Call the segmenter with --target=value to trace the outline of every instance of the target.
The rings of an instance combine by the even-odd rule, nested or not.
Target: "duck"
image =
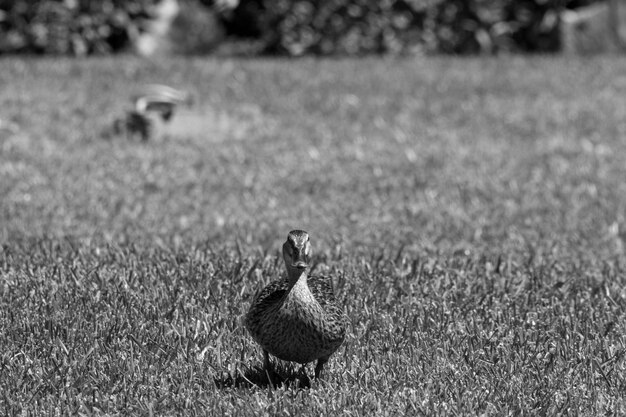
[[[125,133],[130,139],[138,135],[142,141],[146,141],[158,135],[164,124],[170,122],[173,117],[176,107],[182,105],[186,105],[190,106],[194,103],[192,95],[185,91],[179,90],[165,85],[157,84],[144,86],[140,94],[132,97],[133,107],[125,112],[124,116],[115,120],[113,124],[113,133],[119,135]]]
[[[244,319],[245,326],[253,339],[262,347],[264,358],[264,366],[269,376],[272,372],[269,354],[281,360],[301,363],[303,371],[308,363],[316,361],[315,378],[321,378],[323,369],[330,357],[344,343],[348,319],[335,297],[332,281],[330,277],[308,275],[311,246],[309,234],[302,230],[293,230],[288,233],[286,242],[282,245],[282,254],[286,270],[286,276],[267,285],[255,296]]]

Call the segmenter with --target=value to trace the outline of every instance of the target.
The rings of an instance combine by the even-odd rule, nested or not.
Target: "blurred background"
[[[618,53],[624,49],[626,2],[581,0],[327,0],[313,1],[253,0],[48,0],[44,1],[0,0],[0,240],[30,236],[104,236],[105,240],[152,243],[153,235],[177,242],[231,241],[233,236],[267,249],[280,247],[286,229],[303,228],[326,240],[323,248],[399,249],[421,253],[428,251],[525,253],[539,242],[555,242],[574,252],[622,254],[626,236],[624,157],[626,79]],[[167,108],[179,103],[173,118]],[[596,53],[594,60],[577,57]]]
[[[104,0],[1,0],[0,5],[0,54],[48,54],[77,55],[108,54],[133,51],[143,55],[168,54],[285,55],[289,56],[312,55],[413,54],[491,54],[517,52],[534,53],[593,53],[623,49],[624,39],[620,22],[626,6],[620,7],[620,0],[599,1],[595,0],[325,0],[318,1],[254,0]]]

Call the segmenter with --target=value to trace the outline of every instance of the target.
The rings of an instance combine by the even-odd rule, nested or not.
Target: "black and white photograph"
[[[626,0],[0,0],[0,416],[626,416]]]

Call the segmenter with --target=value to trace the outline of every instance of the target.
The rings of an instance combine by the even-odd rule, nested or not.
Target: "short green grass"
[[[485,59],[226,60],[210,59],[147,61],[126,57],[111,59],[64,60],[0,59],[0,414],[283,415],[389,415],[626,414],[626,260],[624,254],[626,222],[626,78],[620,58],[564,59],[546,57]],[[351,321],[346,344],[330,359],[325,379],[305,384],[296,367],[279,363],[284,385],[272,387],[263,378],[261,355],[239,321],[256,289],[281,274],[280,245],[292,228],[303,228],[312,235],[315,273],[330,274]],[[197,101],[184,120],[201,120],[200,127],[181,128],[159,141],[143,143],[101,136],[138,86],[154,81],[192,90]]]

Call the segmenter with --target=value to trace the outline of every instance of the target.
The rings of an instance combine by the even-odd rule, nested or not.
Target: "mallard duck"
[[[287,273],[286,278],[272,282],[256,295],[245,318],[245,325],[254,340],[262,347],[264,355],[264,365],[267,371],[271,371],[269,353],[282,360],[296,362],[303,365],[316,360],[315,377],[319,378],[328,359],[340,346],[344,340],[347,322],[347,318],[342,309],[336,302],[331,279],[327,277],[307,276],[311,247],[308,233],[301,230],[294,230],[288,233],[287,241],[283,244],[282,251]]]
[[[138,135],[142,141],[146,141],[154,137],[159,135],[164,123],[168,122],[172,119],[176,107],[184,104],[189,105],[193,104],[192,96],[187,92],[175,89],[168,86],[155,84],[144,87],[139,95],[132,97],[133,104],[133,108],[126,111],[124,116],[115,120],[113,126],[113,133],[117,135],[124,134],[129,138],[133,138]]]

